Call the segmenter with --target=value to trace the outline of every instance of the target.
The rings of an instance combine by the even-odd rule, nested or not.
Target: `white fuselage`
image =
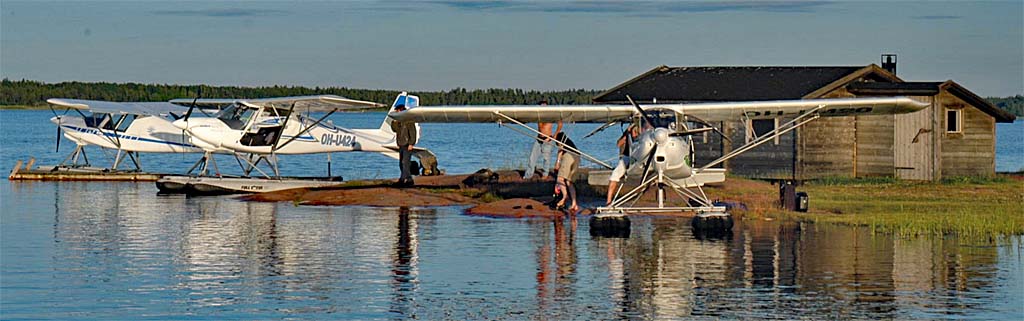
[[[688,178],[693,175],[689,146],[685,137],[668,135],[673,132],[666,128],[657,128],[643,131],[631,146],[630,155],[630,164],[627,170],[627,174],[633,177],[641,177],[652,151],[655,153],[648,168],[649,175],[656,175],[660,172],[667,178],[673,180],[680,180]],[[658,148],[654,150],[656,143]]]
[[[95,114],[89,118],[89,125],[84,117],[67,115],[53,117],[50,121],[62,128],[63,136],[81,146],[88,145],[95,145],[103,148],[116,149],[132,152],[165,153],[177,153],[200,152],[204,151],[187,142],[187,137],[167,119],[156,116],[147,116],[121,115]]]
[[[194,117],[188,120],[180,119],[174,122],[175,126],[186,129],[191,143],[207,151],[221,151],[228,150],[241,153],[266,154],[303,154],[360,151],[367,152],[378,152],[394,158],[398,157],[395,135],[389,128],[371,129],[348,129],[322,123],[314,124],[316,120],[294,114],[288,116],[261,115],[251,119],[240,119],[241,123],[228,118],[202,117]],[[274,151],[273,146],[280,146]]]

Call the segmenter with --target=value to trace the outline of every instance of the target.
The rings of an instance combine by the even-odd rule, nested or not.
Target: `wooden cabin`
[[[895,63],[890,61],[884,69],[876,65],[820,67],[676,67],[660,66],[597,95],[594,103],[627,103],[626,94],[641,103],[666,103],[781,100],[878,96],[906,96],[932,104],[927,109],[912,114],[873,116],[822,117],[723,164],[732,174],[760,179],[801,180],[828,177],[858,177],[887,176],[916,180],[935,180],[952,176],[987,176],[995,174],[995,122],[1014,122],[1014,115],[1000,109],[951,80],[943,82],[906,82],[895,75]],[[786,122],[787,117],[773,120],[729,121],[715,124],[731,139],[731,143],[713,134],[695,137],[696,164],[705,164]]]

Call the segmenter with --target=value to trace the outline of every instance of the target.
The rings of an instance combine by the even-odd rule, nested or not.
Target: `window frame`
[[[957,108],[946,108],[946,112],[944,116],[945,129],[946,133],[951,134],[958,134],[963,133],[963,109]],[[955,117],[954,130],[950,132],[950,118],[951,112]]]
[[[771,119],[746,119],[746,142],[748,143],[753,140],[760,136],[757,132],[754,126],[754,121],[772,121],[772,128],[767,132],[771,132],[777,130],[779,126],[779,119],[780,118],[776,117]],[[773,138],[773,145],[779,145],[781,135]]]

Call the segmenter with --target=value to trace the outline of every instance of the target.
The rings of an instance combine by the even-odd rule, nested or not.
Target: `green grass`
[[[812,182],[797,189],[809,193],[811,213],[801,213],[775,211],[771,214],[815,222],[867,226],[878,232],[891,233],[901,236],[936,235],[952,235],[972,237],[991,237],[999,235],[1019,235],[1024,233],[1024,180],[1003,176],[986,178],[951,178],[938,183],[870,180],[861,182],[830,180]]]

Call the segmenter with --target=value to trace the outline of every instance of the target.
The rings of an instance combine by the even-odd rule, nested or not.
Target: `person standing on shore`
[[[569,149],[576,149],[576,145],[565,133],[559,132],[555,138],[559,143],[559,150],[555,166],[558,170],[555,189],[563,195],[560,201],[556,204],[556,208],[560,208],[567,209],[570,214],[575,214],[579,209],[577,202],[575,187],[573,183],[573,179],[581,161],[579,155]],[[571,205],[566,207],[568,201],[571,201]]]
[[[530,179],[536,174],[544,176],[550,175],[550,167],[553,163],[551,161],[551,155],[554,144],[552,139],[556,134],[561,132],[563,124],[559,120],[556,131],[552,131],[553,123],[538,123],[538,130],[540,133],[535,140],[532,146],[529,162],[523,177],[525,179]],[[541,106],[547,106],[548,102],[545,99],[537,103]],[[544,163],[537,164],[541,159]]]
[[[414,183],[411,172],[411,155],[413,147],[417,140],[416,124],[411,121],[401,121],[393,120],[390,125],[392,130],[396,136],[396,141],[399,151],[399,161],[401,173],[399,180],[395,185],[400,186],[413,186]],[[394,109],[397,113],[406,110],[405,104],[399,104]]]

